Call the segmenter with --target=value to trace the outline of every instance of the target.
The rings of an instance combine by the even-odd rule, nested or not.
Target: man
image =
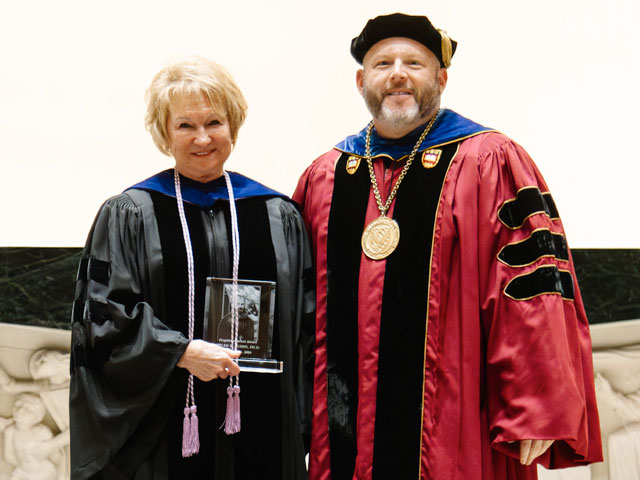
[[[356,83],[374,119],[371,124],[317,159],[302,176],[293,198],[300,203],[314,246],[317,271],[316,357],[310,475],[311,479],[536,479],[536,462],[553,469],[602,460],[594,390],[589,332],[560,218],[543,179],[524,150],[508,138],[439,106],[447,80],[447,69],[458,44],[423,17],[394,14],[371,19],[351,45],[351,53],[363,68],[357,72]]]

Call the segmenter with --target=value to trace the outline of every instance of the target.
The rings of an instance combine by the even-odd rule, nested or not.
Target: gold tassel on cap
[[[451,65],[451,60],[453,52],[451,40],[445,31],[441,29],[437,29],[441,36],[441,41],[442,59],[444,67],[447,68]]]

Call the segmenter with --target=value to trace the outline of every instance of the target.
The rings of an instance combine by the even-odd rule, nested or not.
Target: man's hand
[[[546,451],[550,447],[554,440],[520,440],[520,463],[524,465],[531,465],[532,462]]]
[[[199,340],[192,340],[177,364],[178,367],[185,368],[192,374],[203,381],[209,381],[218,378],[226,378],[230,375],[234,376],[239,374],[240,370],[238,366],[232,359],[239,357],[241,352],[222,347],[215,344],[197,339]]]

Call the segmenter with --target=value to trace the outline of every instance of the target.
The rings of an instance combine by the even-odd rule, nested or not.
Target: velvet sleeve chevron
[[[556,294],[568,300],[574,300],[573,275],[567,270],[568,254],[564,233],[553,231],[553,220],[560,220],[550,192],[541,192],[538,186],[529,186],[519,189],[514,198],[507,199],[498,210],[498,218],[505,227],[512,230],[524,229],[527,233],[525,239],[513,241],[502,247],[497,259],[517,272],[546,258],[552,263],[540,265],[533,270],[515,275],[509,282],[504,290],[505,295],[515,300],[529,300],[539,295]],[[530,218],[537,215],[543,217],[544,222],[551,220],[550,225],[532,229],[526,228]],[[562,230],[557,225],[556,230]]]
[[[483,144],[479,152],[478,245],[481,318],[487,341],[487,396],[492,447],[512,456],[516,455],[517,443],[510,442],[525,439],[555,439],[553,446],[540,460],[543,465],[557,468],[580,464],[599,455],[599,431],[594,392],[589,329],[562,223],[552,196],[543,178],[528,154],[518,145],[502,135],[493,135]]]

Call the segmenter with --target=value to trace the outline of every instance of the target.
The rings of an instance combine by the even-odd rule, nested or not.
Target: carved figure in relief
[[[69,354],[47,349],[43,349],[35,351],[29,362],[29,369],[32,379],[15,379],[8,375],[0,365],[0,390],[10,393],[32,392],[37,393],[41,396],[46,408],[61,431],[67,429],[69,425],[68,402],[69,374]]]
[[[58,476],[58,465],[64,456],[63,448],[69,441],[68,430],[54,436],[50,429],[41,423],[44,418],[46,411],[44,403],[38,395],[30,392],[17,394],[15,399],[12,413],[13,417],[13,423],[7,427],[4,433],[4,455],[6,463],[14,467],[10,480],[56,480]]]
[[[38,392],[44,403],[60,432],[69,428],[69,416],[68,401],[70,377],[69,372],[69,368],[70,354],[48,349],[43,349],[35,352],[31,357],[29,363],[29,371],[36,384],[45,385]]]
[[[13,418],[0,418],[0,432],[5,431],[2,453],[0,457],[0,480],[31,478],[46,479],[49,469],[39,466],[35,477],[28,477],[29,467],[18,468],[19,458],[27,460],[27,464],[37,464],[34,459],[29,460],[28,449],[34,448],[33,458],[40,458],[44,451],[49,452],[53,445],[56,451],[54,455],[41,458],[43,465],[53,462],[55,474],[52,478],[62,480],[69,477],[69,419],[68,406],[69,384],[69,354],[43,348],[34,352],[29,361],[28,366],[32,379],[14,379],[0,365],[0,391],[15,394]],[[57,436],[45,424],[32,428],[21,430],[15,417],[16,407],[23,414],[29,409],[42,410],[42,418],[36,423],[40,424],[47,411],[60,432]],[[25,403],[34,403],[33,397],[37,399],[38,407],[28,407]],[[29,393],[28,398],[22,395]],[[25,438],[31,439],[25,442]]]
[[[614,480],[640,478],[640,345],[634,345],[625,347],[594,352],[595,386],[599,408],[603,442],[604,463],[592,466],[592,479],[597,480]]]
[[[3,437],[3,433],[7,427],[13,423],[13,418],[0,417],[0,480],[9,480],[12,468],[8,465],[6,463],[4,459]],[[2,372],[1,368],[0,372]]]

